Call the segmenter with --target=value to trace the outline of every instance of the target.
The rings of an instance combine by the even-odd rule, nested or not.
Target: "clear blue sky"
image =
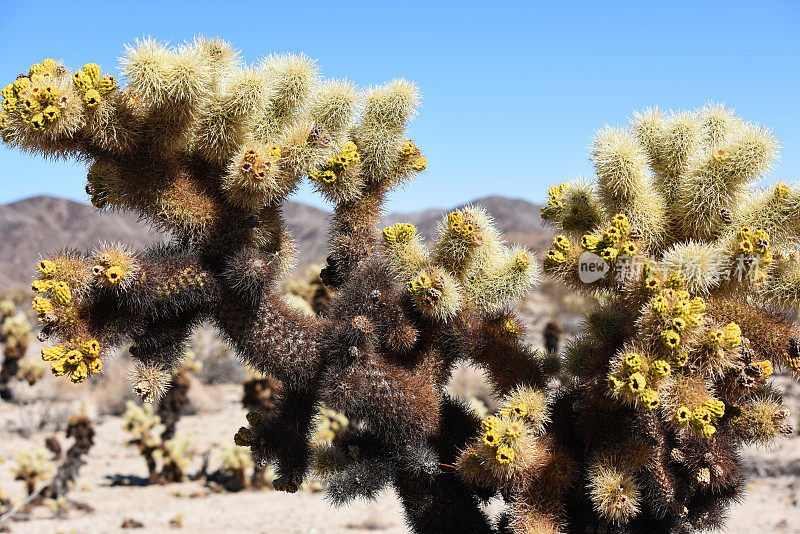
[[[624,123],[632,110],[654,105],[667,109],[698,107],[713,99],[736,108],[744,118],[772,126],[783,145],[782,158],[769,180],[800,180],[800,5],[799,1],[651,2],[527,2],[498,4],[461,2],[261,2],[245,5],[235,2],[106,1],[88,3],[40,0],[30,4],[2,1],[0,28],[0,80],[10,80],[32,63],[46,57],[58,57],[74,68],[92,60],[113,71],[124,44],[147,34],[176,44],[199,33],[228,39],[252,62],[273,51],[303,52],[318,60],[325,76],[349,78],[365,86],[401,76],[415,81],[424,93],[421,113],[410,132],[428,156],[428,171],[392,199],[390,210],[447,207],[491,193],[542,201],[549,184],[580,174],[591,175],[586,148],[593,131],[607,123]],[[75,163],[43,161],[0,146],[0,203],[42,193],[83,199],[84,169]],[[322,201],[305,189],[296,198],[319,205]]]

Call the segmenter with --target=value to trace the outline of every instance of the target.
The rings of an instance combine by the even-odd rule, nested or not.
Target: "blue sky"
[[[231,2],[73,2],[38,0],[33,9],[20,2],[3,2],[0,24],[0,79],[9,81],[32,63],[47,57],[61,58],[74,69],[91,60],[114,72],[124,44],[147,34],[176,44],[197,34],[218,35],[232,42],[249,62],[271,52],[302,52],[317,59],[325,77],[346,77],[364,86],[403,76],[416,82],[423,92],[423,105],[410,133],[428,156],[428,172],[391,199],[390,210],[413,210],[428,207],[447,207],[493,193],[541,202],[549,185],[580,174],[591,175],[586,148],[593,131],[607,124],[624,123],[632,110],[654,105],[668,109],[697,107],[714,100],[735,108],[744,118],[771,126],[783,145],[782,158],[767,182],[800,180],[800,30],[800,1],[721,2],[528,2],[496,4],[488,2],[261,2],[250,4]],[[0,203],[43,193],[83,200],[84,168],[74,163],[45,161],[0,146]],[[304,188],[296,199],[320,205],[322,201]]]

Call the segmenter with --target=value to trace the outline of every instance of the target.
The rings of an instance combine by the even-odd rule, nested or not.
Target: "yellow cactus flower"
[[[635,256],[638,252],[638,248],[636,244],[630,241],[624,243],[620,246],[619,253],[621,255],[631,256]]]
[[[725,405],[723,401],[716,399],[711,399],[703,403],[703,406],[713,418],[720,418],[724,415],[725,409]]]
[[[729,349],[739,346],[742,342],[742,335],[741,330],[738,324],[731,322],[722,329],[722,344]]]
[[[396,231],[394,226],[387,226],[381,231],[385,241],[390,242],[396,242]]]
[[[571,247],[571,243],[567,237],[563,235],[556,235],[553,240],[553,247],[560,252],[565,253],[569,251]]]
[[[426,158],[422,157],[415,159],[411,166],[412,170],[417,171],[417,172],[425,170],[427,166],[427,162]]]
[[[13,86],[14,94],[18,97],[23,94],[27,92],[32,86],[30,79],[26,77],[17,79],[12,85]]]
[[[4,99],[2,105],[2,109],[7,113],[12,113],[16,110],[19,100],[15,97],[9,97]]]
[[[530,266],[531,262],[531,258],[529,254],[525,252],[518,252],[514,259],[513,270],[517,272],[521,272],[526,270]]]
[[[755,362],[752,364],[761,368],[761,377],[766,378],[770,377],[774,371],[771,362],[767,360]]]
[[[621,239],[621,233],[620,229],[615,226],[611,226],[604,231],[602,238],[603,243],[610,247],[616,247],[620,243]]]
[[[117,86],[116,82],[115,77],[111,75],[107,75],[102,78],[96,85],[96,87],[101,96],[105,96],[115,90]]]
[[[34,130],[37,131],[43,130],[47,124],[43,114],[41,113],[36,113],[31,117],[30,122],[31,125]]]
[[[528,415],[528,408],[522,403],[518,402],[513,404],[509,408],[509,412],[515,416],[521,418],[523,418]]]
[[[705,300],[701,297],[695,297],[690,300],[689,304],[690,312],[695,314],[699,314],[704,312],[706,308]]]
[[[86,73],[82,71],[78,71],[73,74],[73,84],[78,92],[83,93],[91,89],[93,84],[90,77]]]
[[[94,85],[99,82],[101,78],[101,70],[100,66],[94,63],[88,63],[83,66],[83,72],[87,74],[91,80]]]
[[[88,357],[92,358],[96,358],[100,353],[100,344],[96,339],[92,339],[82,344],[81,350],[82,354]]]
[[[670,307],[668,299],[662,294],[658,294],[653,300],[651,306],[652,310],[659,316],[663,316],[667,315],[670,311]]]
[[[607,384],[610,391],[615,392],[619,390],[626,383],[615,376],[610,376],[607,380]]]
[[[699,407],[692,411],[691,420],[692,425],[697,428],[700,428],[711,423],[712,417],[710,413],[707,409],[703,407]]]
[[[93,374],[97,374],[101,372],[103,364],[100,358],[94,358],[86,363],[88,370]]]
[[[84,381],[88,376],[88,367],[85,362],[79,362],[75,367],[70,374],[70,378],[73,383],[80,383]]]
[[[499,430],[502,426],[502,421],[498,417],[494,416],[490,416],[481,422],[482,429],[485,431],[492,430]]]
[[[673,364],[677,367],[683,367],[687,365],[688,361],[688,354],[685,352],[680,352],[674,356],[673,360]]]
[[[63,358],[54,362],[51,366],[51,371],[54,375],[58,377],[66,375],[68,371],[66,362]]]
[[[593,252],[596,252],[598,247],[601,243],[601,239],[595,236],[587,234],[581,237],[581,247],[585,250]]]
[[[546,253],[544,261],[544,267],[550,267],[562,264],[566,262],[566,258],[563,253],[555,249],[551,249]]]
[[[60,116],[60,111],[57,107],[53,105],[49,105],[43,110],[42,114],[46,122],[49,123],[55,122]]]
[[[716,432],[716,428],[711,424],[707,424],[702,426],[697,429],[697,433],[703,438],[708,439],[712,437]]]
[[[46,277],[52,277],[56,272],[56,265],[53,261],[47,260],[42,260],[38,263],[37,268],[42,275]]]
[[[628,234],[630,231],[630,226],[629,221],[626,215],[619,213],[612,218],[611,225],[619,230],[623,234]]]
[[[611,247],[606,247],[601,250],[599,254],[601,258],[608,262],[613,261],[616,259],[619,253],[618,249]]]

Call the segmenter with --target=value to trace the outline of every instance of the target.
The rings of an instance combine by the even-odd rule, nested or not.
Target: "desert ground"
[[[157,533],[182,530],[199,533],[235,532],[305,534],[376,532],[391,534],[407,532],[398,500],[390,490],[374,502],[358,502],[341,509],[332,509],[321,492],[309,490],[287,495],[270,489],[220,493],[198,481],[164,485],[144,485],[147,474],[145,463],[134,448],[126,445],[120,416],[98,415],[96,421],[97,438],[75,488],[69,495],[71,509],[56,515],[49,506],[38,506],[18,515],[4,526],[7,532],[22,534],[128,532],[122,526],[127,519],[142,525],[142,531]],[[732,510],[727,532],[736,533],[763,532],[800,533],[800,436],[794,435],[770,450],[748,449],[744,454],[752,476],[746,499]],[[245,411],[240,407],[241,388],[235,384],[193,387],[192,400],[198,407],[198,413],[183,417],[177,431],[191,435],[191,449],[194,453],[190,474],[200,468],[203,452],[210,451],[210,470],[219,464],[218,451],[227,443],[244,420]],[[21,407],[7,403],[0,406],[0,456],[9,459],[20,449],[41,445],[65,415],[79,409],[82,400],[56,401],[29,397]],[[25,497],[22,485],[5,466],[0,466],[0,485],[13,500]],[[796,408],[800,400],[800,386],[782,379],[788,389],[790,404]],[[90,404],[98,399],[89,394],[86,399]]]

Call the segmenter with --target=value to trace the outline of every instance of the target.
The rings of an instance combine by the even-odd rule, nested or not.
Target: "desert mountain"
[[[39,252],[71,247],[87,250],[104,241],[116,241],[138,247],[161,241],[164,237],[142,225],[133,214],[125,213],[100,213],[88,204],[47,196],[37,196],[0,206],[0,287],[20,286],[29,284]],[[505,232],[509,241],[523,244],[540,251],[546,248],[552,236],[551,231],[543,227],[539,215],[539,207],[526,201],[496,196],[491,196],[469,203],[483,205],[495,218],[499,228]],[[299,248],[301,266],[325,259],[327,249],[326,240],[329,212],[299,202],[289,202],[285,208],[287,224]],[[449,209],[428,209],[410,213],[393,213],[384,218],[386,223],[410,222],[416,225],[420,233],[427,237],[435,234],[436,224]]]

